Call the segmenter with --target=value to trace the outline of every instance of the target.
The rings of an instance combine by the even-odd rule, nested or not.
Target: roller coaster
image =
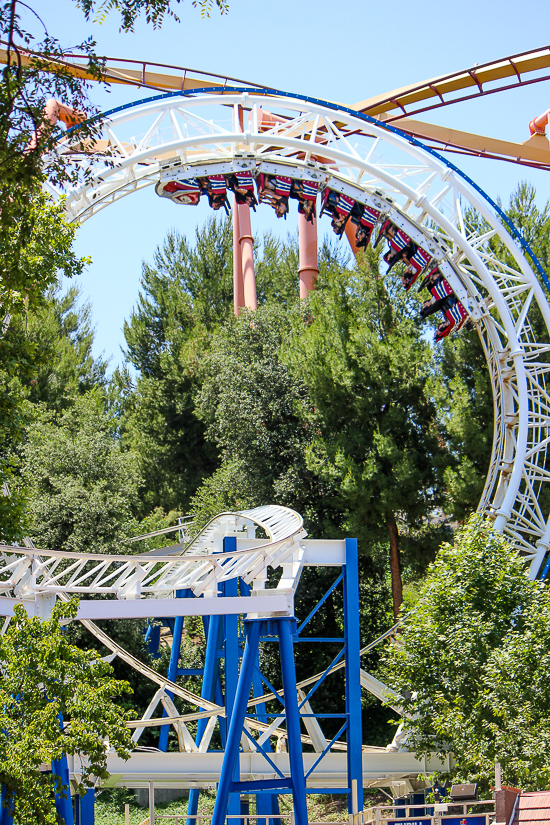
[[[106,80],[147,88],[160,93],[103,114],[97,141],[81,141],[77,124],[61,134],[56,150],[81,173],[82,183],[62,191],[48,184],[53,199],[65,198],[66,217],[80,224],[119,199],[148,186],[178,206],[194,207],[205,196],[212,208],[233,211],[234,312],[257,308],[251,211],[270,206],[283,218],[295,202],[299,215],[299,280],[302,300],[314,289],[318,272],[317,227],[323,217],[340,238],[345,234],[355,255],[370,243],[388,242],[387,265],[404,264],[403,285],[408,291],[415,283],[428,290],[424,313],[443,312],[436,339],[474,327],[482,341],[493,389],[494,437],[488,476],[479,506],[525,558],[531,578],[545,577],[550,565],[550,522],[540,503],[549,481],[550,389],[547,385],[550,345],[549,281],[526,241],[495,202],[440,152],[458,152],[550,169],[550,149],[544,130],[549,114],[533,119],[529,141],[520,145],[421,123],[409,116],[479,96],[549,79],[549,47],[407,87],[349,106],[177,67],[107,60]],[[60,552],[27,545],[0,547],[0,614],[9,617],[18,602],[34,615],[47,616],[57,597],[80,596],[78,619],[103,644],[157,687],[143,718],[133,725],[135,749],[127,763],[109,753],[110,786],[189,788],[189,824],[195,820],[200,789],[218,787],[212,825],[247,815],[248,798],[256,796],[256,816],[266,823],[279,820],[278,795],[291,792],[297,825],[307,825],[306,793],[345,793],[353,822],[362,816],[364,787],[388,787],[396,797],[419,786],[418,775],[450,767],[436,760],[418,760],[399,733],[387,749],[367,746],[361,742],[361,687],[399,708],[399,697],[361,668],[361,656],[374,646],[395,639],[395,628],[362,649],[359,636],[357,541],[308,539],[300,515],[287,508],[271,505],[248,511],[220,514],[191,540],[182,526],[175,545],[139,555],[100,555]],[[324,671],[297,685],[293,647],[308,638],[305,628],[336,587],[342,591],[345,627],[339,640],[340,652]],[[171,655],[166,678],[133,657],[95,624],[98,619],[156,618],[148,632],[149,645],[156,649],[160,622],[170,629]],[[177,684],[178,675],[190,675],[179,657],[185,616],[202,616],[206,643],[200,696]],[[297,624],[293,601],[304,567],[335,567],[335,580],[312,613]],[[316,690],[333,672],[344,670],[345,706],[337,713],[316,707]],[[274,643],[280,647],[281,682],[273,686],[259,667],[259,646]],[[139,737],[149,727],[160,727],[159,749],[139,750]],[[93,823],[93,791],[79,801],[79,822]],[[60,768],[64,785],[79,775],[80,765],[66,761]],[[65,67],[82,76],[86,71],[78,55],[67,55]],[[320,726],[325,717],[342,723],[330,741]],[[58,800],[67,825],[74,823],[71,800]],[[194,705],[196,713],[179,714],[174,696]],[[169,726],[176,731],[179,751],[167,751]],[[51,117],[64,119],[60,105]]]

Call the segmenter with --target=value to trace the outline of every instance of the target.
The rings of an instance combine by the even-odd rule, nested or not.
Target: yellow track
[[[508,161],[550,171],[550,145],[546,136],[536,135],[522,144],[484,136],[414,120],[409,116],[468,100],[550,79],[550,46],[518,54],[380,94],[355,104],[352,108],[385,122],[396,122],[400,129],[425,141],[441,150]],[[252,82],[221,75],[171,65],[107,57],[103,80],[109,83],[128,85],[162,91],[180,91],[238,85],[264,87]],[[81,79],[95,80],[87,70],[85,57],[73,53],[64,60],[50,63],[52,71],[62,69]],[[32,63],[32,53],[22,52],[23,66]],[[0,63],[7,63],[7,52],[0,48]]]

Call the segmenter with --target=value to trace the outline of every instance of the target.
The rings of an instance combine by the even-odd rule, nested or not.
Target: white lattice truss
[[[6,545],[0,546],[0,595],[24,599],[34,598],[35,594],[114,595],[120,600],[134,600],[149,596],[156,599],[171,598],[176,590],[189,589],[197,596],[216,598],[221,583],[239,577],[248,584],[253,583],[256,589],[264,589],[268,567],[283,569],[276,590],[286,592],[295,588],[301,567],[303,552],[300,540],[306,536],[301,515],[283,506],[271,505],[238,513],[222,513],[215,518],[188,544],[139,555],[96,555],[88,553],[53,551],[34,548],[16,548]],[[253,548],[223,553],[223,538],[230,536],[253,536],[258,526],[269,536],[267,541],[252,541]]]
[[[494,394],[494,439],[491,463],[479,509],[493,515],[496,527],[507,534],[530,563],[531,576],[536,577],[549,547],[549,522],[539,503],[550,476],[547,454],[550,440],[550,394],[546,384],[550,364],[550,308],[542,287],[523,253],[486,200],[442,160],[401,136],[330,105],[309,103],[298,98],[248,92],[190,96],[171,95],[123,109],[105,121],[103,140],[92,146],[78,146],[76,133],[71,133],[58,145],[86,175],[86,182],[68,192],[65,206],[71,220],[82,222],[110,204],[139,189],[165,181],[245,169],[311,179],[381,210],[433,255],[478,330],[486,355]],[[262,107],[276,111],[285,121],[269,129],[262,128]],[[239,125],[239,109],[248,112],[244,134]]]

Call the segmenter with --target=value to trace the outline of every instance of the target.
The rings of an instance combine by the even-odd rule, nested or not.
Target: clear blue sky
[[[221,17],[217,11],[204,21],[188,0],[179,6],[180,24],[169,20],[157,32],[140,23],[133,34],[120,34],[116,16],[108,17],[104,24],[86,24],[72,0],[38,0],[33,4],[50,30],[68,48],[91,35],[97,42],[97,52],[111,56],[170,63],[239,77],[312,96],[351,104],[376,94],[501,57],[547,45],[550,17],[550,6],[542,0],[521,3],[508,0],[465,0],[453,3],[401,0],[385,3],[354,0],[330,3],[312,0],[230,1],[230,13]],[[92,301],[96,326],[96,350],[112,357],[111,368],[121,361],[122,325],[137,300],[142,260],[149,260],[172,226],[192,235],[196,223],[202,223],[210,213],[205,204],[192,211],[162,201],[149,188],[102,211],[78,231],[77,252],[91,256],[94,261],[80,281],[84,296]],[[528,122],[550,106],[550,87],[548,82],[439,110],[424,119],[470,131],[520,142],[528,138]],[[501,162],[455,157],[451,159],[493,196],[506,202],[519,181],[528,179],[536,186],[541,203],[549,196],[550,174]],[[151,94],[120,86],[108,94],[97,87],[91,97],[104,110]],[[280,229],[280,223],[273,220],[269,228]]]

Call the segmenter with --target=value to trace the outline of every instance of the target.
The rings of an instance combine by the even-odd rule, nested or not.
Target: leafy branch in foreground
[[[83,10],[87,20],[92,19],[96,22],[103,23],[110,12],[119,12],[121,16],[120,29],[126,32],[132,32],[139,16],[143,13],[147,24],[153,25],[154,28],[160,28],[166,16],[173,18],[177,22],[181,22],[173,10],[173,5],[179,4],[180,0],[149,0],[98,0],[75,0],[76,4]],[[229,5],[225,0],[193,0],[192,6],[201,10],[201,17],[209,17],[212,9],[216,6],[222,14],[228,13]]]
[[[82,776],[78,791],[83,793],[94,784],[92,777],[107,778],[107,750],[109,745],[124,759],[128,758],[131,736],[124,720],[128,713],[114,703],[112,699],[132,691],[127,683],[112,678],[113,668],[92,651],[84,651],[70,643],[61,625],[62,620],[76,618],[77,600],[66,603],[57,602],[49,620],[28,617],[22,606],[16,606],[14,617],[5,635],[0,638],[0,655],[3,677],[0,689],[0,782],[6,789],[5,805],[11,809],[15,825],[54,825],[57,821],[53,792],[68,793],[70,789],[62,787],[60,776],[42,771],[66,754],[82,757]]]

